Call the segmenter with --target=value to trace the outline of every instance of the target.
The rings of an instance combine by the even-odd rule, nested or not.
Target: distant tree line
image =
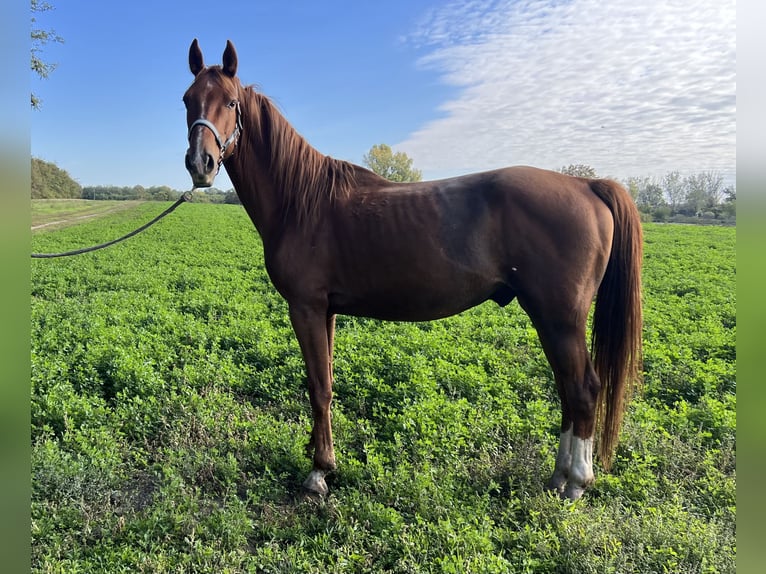
[[[683,176],[676,170],[658,179],[650,177],[632,177],[622,181],[634,199],[645,221],[696,223],[736,224],[736,188],[732,185],[725,186],[723,178],[718,172],[708,171]],[[64,170],[52,163],[33,157],[31,167],[31,195],[33,199],[76,198],[99,200],[144,200],[171,201],[177,199],[182,192],[166,186],[92,186],[82,187]],[[422,173],[412,167],[412,160],[402,152],[392,153],[390,147],[381,144],[373,147],[364,159],[366,164],[375,171],[395,181],[419,181]],[[194,202],[240,204],[239,198],[233,189],[225,191],[215,188],[194,191]],[[558,169],[559,173],[594,178],[598,176],[594,168],[583,164],[571,164]]]
[[[149,200],[166,201],[178,199],[179,192],[167,186],[154,186],[146,188],[140,185],[133,186],[89,186],[83,187],[81,198],[95,200]]]
[[[199,190],[194,191],[193,196],[193,201],[199,203],[237,204],[241,204],[239,197],[233,188],[225,191],[212,187],[211,188],[207,188],[203,191]]]
[[[130,186],[89,186],[83,187],[68,174],[66,170],[60,168],[54,163],[32,157],[31,162],[31,199],[79,199],[102,200],[129,200],[174,201],[183,193],[167,186],[144,187],[140,185]],[[233,189],[226,191],[215,188],[209,188],[203,191],[199,190],[194,192],[194,201],[204,203],[216,203],[237,204],[241,202]]]
[[[736,220],[736,189],[734,185],[725,186],[723,177],[715,171],[706,171],[683,176],[677,171],[672,171],[660,178],[644,177],[632,177],[622,181],[634,199],[644,221],[695,223],[735,224]],[[558,171],[571,175],[587,177],[597,177],[595,170],[590,166],[578,164],[562,167]]]
[[[140,185],[130,186],[89,186],[82,188],[81,198],[95,200],[137,200],[160,201],[174,201],[183,193],[167,186],[160,186],[144,187]],[[193,201],[199,203],[216,203],[237,204],[241,202],[233,189],[226,191],[211,187],[204,190],[196,190],[193,195]]]
[[[715,171],[706,171],[683,176],[677,171],[672,171],[660,178],[644,177],[632,177],[623,182],[635,200],[645,221],[700,223],[711,223],[732,224],[736,223],[736,187],[732,185],[725,186],[723,177]]]

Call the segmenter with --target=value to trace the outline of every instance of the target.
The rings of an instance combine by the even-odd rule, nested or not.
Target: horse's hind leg
[[[584,319],[558,321],[542,320],[540,315],[527,310],[535,324],[544,350],[553,371],[562,405],[562,415],[560,443],[553,474],[548,483],[549,488],[556,490],[571,499],[577,499],[594,480],[592,457],[596,405],[600,384],[591,363],[586,343]],[[577,317],[586,317],[587,310]]]

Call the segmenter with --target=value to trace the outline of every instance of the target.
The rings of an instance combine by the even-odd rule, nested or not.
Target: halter
[[[223,142],[222,139],[215,125],[206,119],[201,118],[194,121],[189,128],[187,139],[190,140],[192,130],[198,125],[204,126],[211,130],[214,136],[220,152],[217,165],[219,171],[224,159],[224,155],[228,147],[233,144],[236,145],[238,139],[241,133],[242,127],[242,123],[240,103],[238,100],[234,100],[236,108],[236,125],[234,130],[230,136]]]

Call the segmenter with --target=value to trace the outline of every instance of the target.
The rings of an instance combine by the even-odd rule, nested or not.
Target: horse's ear
[[[204,67],[204,62],[202,53],[198,43],[198,40],[195,38],[192,43],[189,50],[189,64],[192,74],[196,76]]]
[[[230,40],[227,40],[226,48],[223,54],[223,71],[227,76],[232,77],[236,76],[238,61],[236,51],[233,44]]]

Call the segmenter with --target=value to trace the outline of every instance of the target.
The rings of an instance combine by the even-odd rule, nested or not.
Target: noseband
[[[195,120],[189,128],[187,139],[190,140],[192,131],[198,124],[206,127],[212,131],[219,149],[219,156],[217,164],[218,170],[223,162],[224,155],[229,146],[233,144],[236,145],[238,139],[241,133],[242,125],[240,102],[235,99],[236,113],[236,125],[231,135],[224,141],[214,124],[206,119],[202,118]]]

